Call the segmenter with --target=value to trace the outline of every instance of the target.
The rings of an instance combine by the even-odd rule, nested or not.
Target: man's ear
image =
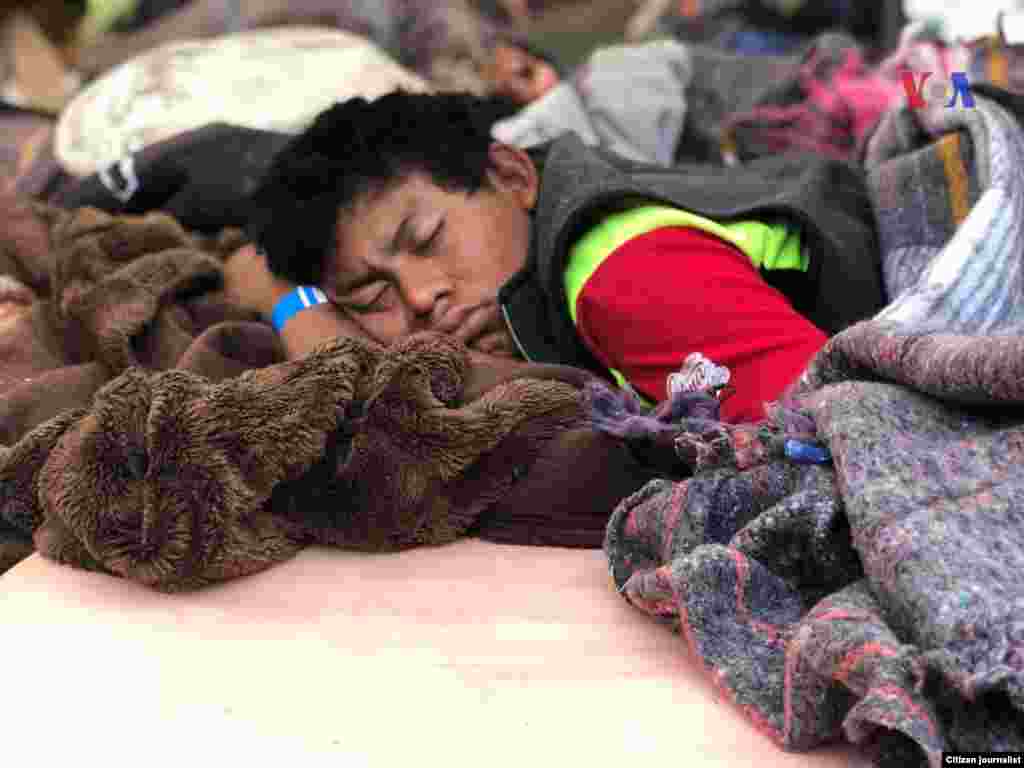
[[[491,142],[488,155],[489,159],[488,177],[495,189],[509,193],[523,206],[524,210],[532,210],[537,200],[540,180],[537,169],[529,155],[523,150],[517,147],[499,142]]]

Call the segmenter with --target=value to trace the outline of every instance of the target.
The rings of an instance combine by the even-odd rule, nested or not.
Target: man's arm
[[[371,340],[362,330],[336,306],[328,302],[311,307],[292,316],[279,334],[288,359],[295,359],[306,355],[319,345],[340,337],[355,337]],[[269,311],[264,316],[269,318]]]
[[[267,267],[265,258],[251,244],[242,247],[228,258],[224,266],[225,292],[231,301],[245,308],[257,311],[264,319],[269,320],[278,301],[294,289],[295,285],[271,273]],[[320,345],[342,336],[370,339],[366,333],[337,307],[329,302],[308,308],[293,315],[279,333],[288,359],[294,359],[304,356]]]
[[[257,311],[268,323],[278,302],[297,286],[271,273],[264,256],[250,243],[231,254],[224,264],[224,290],[229,300],[242,308]],[[291,316],[279,334],[288,359],[302,357],[320,345],[340,337],[354,337],[377,343],[343,310],[329,302],[307,308]],[[474,360],[489,360],[492,365],[502,359],[518,359],[518,354],[505,326],[496,302],[483,304],[453,327],[437,326],[437,332],[450,334],[467,344]]]

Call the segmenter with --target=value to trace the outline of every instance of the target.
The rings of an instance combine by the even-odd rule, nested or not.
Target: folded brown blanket
[[[40,297],[0,327],[0,569],[37,550],[58,561],[117,574],[165,590],[188,589],[263,569],[311,542],[377,551],[448,542],[467,533],[522,543],[598,547],[614,503],[651,477],[621,445],[587,426],[581,389],[591,376],[577,369],[472,356],[460,342],[430,333],[387,348],[360,339],[342,338],[304,358],[287,362],[272,328],[230,305],[221,289],[221,257],[240,243],[229,232],[216,241],[197,239],[164,215],[114,217],[89,209],[69,211],[15,201],[0,203],[0,271]]]
[[[68,408],[86,406],[99,386],[132,365],[155,371],[175,367],[205,331],[225,321],[242,322],[234,343],[218,364],[208,355],[205,375],[220,378],[281,359],[281,349],[262,327],[241,321],[254,320],[254,314],[234,308],[220,293],[222,257],[241,242],[239,233],[228,233],[220,241],[202,240],[184,231],[172,218],[160,214],[115,217],[87,208],[69,211],[0,195],[0,272],[13,295],[15,288],[38,300],[10,302],[3,313],[7,319],[0,328],[0,444],[13,444],[25,431]],[[218,337],[205,346],[222,344]]]
[[[579,388],[559,380],[515,379],[493,388],[473,402],[461,404],[469,362],[464,347],[443,336],[430,335],[385,350],[356,339],[342,339],[305,358],[261,368],[215,384],[186,369],[155,373],[132,368],[100,389],[89,409],[67,412],[29,433],[0,463],[0,480],[21,492],[5,499],[5,517],[17,504],[21,526],[35,529],[34,541],[42,553],[63,562],[109,571],[165,590],[191,588],[256,571],[288,557],[305,543],[322,543],[377,551],[453,541],[529,467],[545,442],[580,418]]]

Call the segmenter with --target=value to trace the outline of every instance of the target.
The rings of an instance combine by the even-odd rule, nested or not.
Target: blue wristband
[[[312,286],[300,286],[279,300],[272,311],[271,322],[276,331],[280,332],[291,317],[300,312],[313,306],[329,302],[326,296],[319,288]]]

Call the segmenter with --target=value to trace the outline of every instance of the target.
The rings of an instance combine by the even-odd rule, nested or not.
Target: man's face
[[[505,96],[521,104],[528,104],[540,98],[557,85],[560,79],[558,73],[552,65],[516,46],[500,42],[495,48],[491,60],[485,65],[483,73],[495,94]]]
[[[528,156],[516,148],[496,144],[491,147],[487,182],[472,194],[442,189],[425,173],[412,174],[383,189],[366,194],[339,214],[336,230],[336,248],[325,264],[323,291],[371,337],[386,345],[417,331],[432,330],[455,335],[477,350],[494,354],[516,354],[496,304],[498,289],[525,264],[530,236],[529,212],[535,203],[538,184],[536,170]]]

